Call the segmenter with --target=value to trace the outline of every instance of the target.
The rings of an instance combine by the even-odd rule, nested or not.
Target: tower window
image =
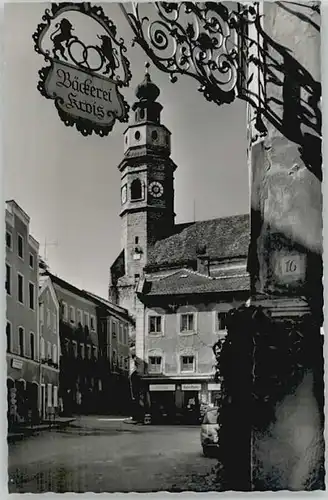
[[[152,130],[151,136],[152,140],[156,141],[158,138],[158,134],[156,130],[154,130],[153,132]]]
[[[135,138],[138,142],[140,139],[141,135],[139,131],[136,131],[135,134]]]
[[[143,119],[144,119],[145,115],[145,111],[146,110],[142,109],[140,111],[140,118]]]
[[[137,235],[135,238],[135,244],[137,245],[139,242],[139,238]]]
[[[142,188],[141,183],[139,179],[136,179],[132,181],[131,186],[131,199],[133,200],[137,200],[142,198]]]

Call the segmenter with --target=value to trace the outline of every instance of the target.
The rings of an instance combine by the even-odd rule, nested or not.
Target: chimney
[[[210,259],[207,253],[206,245],[202,245],[197,247],[196,251],[197,263],[197,272],[210,276]]]

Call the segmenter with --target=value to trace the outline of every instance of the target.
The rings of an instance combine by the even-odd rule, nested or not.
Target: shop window
[[[181,356],[181,372],[194,372],[195,370],[195,357],[191,355],[187,355],[189,356]]]
[[[149,333],[152,334],[157,334],[162,333],[162,316],[156,316],[149,316]]]
[[[219,312],[217,315],[217,328],[219,331],[226,330],[227,322],[227,312]]]
[[[162,357],[160,356],[150,356],[149,358],[148,369],[149,373],[162,373]]]
[[[134,179],[131,184],[131,200],[138,200],[142,198],[142,188],[141,181],[138,179]]]
[[[19,335],[19,354],[20,356],[24,356],[24,329],[23,327],[19,327],[18,329]]]
[[[195,321],[194,314],[190,313],[186,314],[181,314],[180,321],[180,332],[193,332],[195,329]]]

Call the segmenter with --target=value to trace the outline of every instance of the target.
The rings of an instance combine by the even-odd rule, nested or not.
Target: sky
[[[45,65],[43,57],[34,51],[32,35],[50,3],[12,3],[5,5],[3,51],[5,59],[4,87],[5,103],[4,135],[5,197],[16,201],[30,217],[30,232],[40,243],[40,254],[44,257],[46,247],[47,262],[54,273],[78,287],[86,289],[107,298],[109,267],[120,252],[120,174],[117,167],[123,156],[123,133],[128,124],[116,123],[111,134],[103,139],[95,135],[84,137],[74,128],[67,127],[61,122],[52,101],[44,98],[37,89],[38,71]],[[201,220],[248,212],[248,176],[246,158],[246,105],[237,99],[233,104],[220,106],[207,102],[197,88],[197,81],[187,76],[181,76],[177,83],[172,84],[168,76],[150,65],[151,78],[162,90],[158,100],[163,105],[162,122],[172,133],[172,159],[178,166],[175,176],[175,207],[177,223],[195,220]],[[109,18],[116,24],[120,36],[124,38],[131,66],[132,78],[129,87],[121,92],[131,106],[135,99],[135,88],[144,78],[146,57],[141,48],[131,46],[132,32],[117,4],[100,4]]]

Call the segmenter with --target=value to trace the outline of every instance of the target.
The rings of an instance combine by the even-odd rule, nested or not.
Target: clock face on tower
[[[152,196],[156,198],[160,198],[163,194],[164,190],[163,186],[160,182],[156,181],[154,181],[150,183],[149,188],[149,192]]]

